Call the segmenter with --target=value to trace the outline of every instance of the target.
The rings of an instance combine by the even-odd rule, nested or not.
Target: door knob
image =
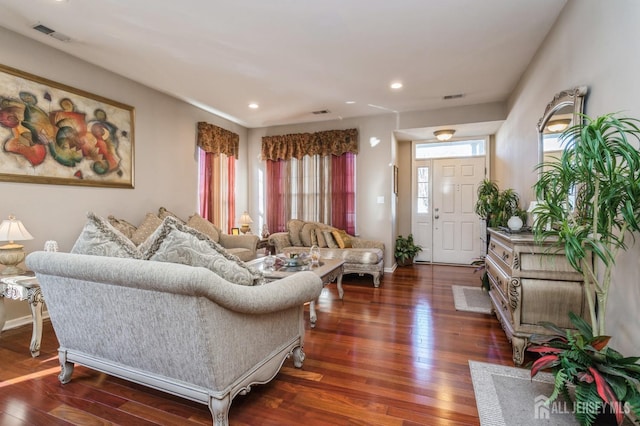
[[[439,208],[435,208],[434,210],[435,214],[434,215],[434,219],[438,219],[439,217]]]

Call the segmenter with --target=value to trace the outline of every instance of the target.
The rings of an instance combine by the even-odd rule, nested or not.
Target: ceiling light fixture
[[[248,107],[252,109],[256,109],[260,107],[259,106],[257,103],[249,103]]]
[[[344,103],[349,104],[354,104],[357,102],[355,101],[347,101]]]
[[[442,130],[434,131],[434,134],[436,138],[440,141],[446,141],[450,140],[453,136],[455,132],[455,130],[451,129],[444,129]]]
[[[564,131],[569,125],[571,121],[570,119],[556,119],[558,120],[553,120],[548,122],[547,128],[549,132],[556,133]]]
[[[403,84],[400,82],[395,82],[391,83],[390,87],[395,90],[399,89],[403,87]]]

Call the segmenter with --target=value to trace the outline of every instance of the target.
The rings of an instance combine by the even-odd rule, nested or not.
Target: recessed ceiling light
[[[355,101],[347,101],[344,103],[349,104],[354,104],[357,102]]]
[[[400,82],[394,82],[390,84],[391,89],[395,89],[395,90],[399,89],[403,87],[403,84]]]
[[[248,106],[250,107],[248,108],[255,109],[259,108],[259,105],[256,103],[250,103]]]

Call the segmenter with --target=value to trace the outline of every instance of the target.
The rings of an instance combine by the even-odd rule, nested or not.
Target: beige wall
[[[260,160],[261,137],[294,133],[313,132],[332,129],[358,128],[360,137],[360,150],[357,159],[357,232],[361,237],[379,240],[385,244],[385,270],[390,271],[395,262],[393,251],[396,234],[410,233],[411,213],[411,156],[410,141],[396,141],[393,131],[398,130],[449,124],[462,124],[489,121],[503,120],[506,115],[506,103],[486,104],[426,111],[415,111],[338,120],[254,129],[248,130],[250,168],[249,191],[253,202],[250,214],[259,217],[261,206],[256,203],[258,190],[260,172],[264,173],[264,165]],[[399,192],[397,197],[393,194],[392,165],[399,165]],[[381,141],[375,146],[370,145],[371,138],[376,138]],[[378,197],[384,197],[384,204],[378,204]]]
[[[124,218],[135,224],[139,223],[147,211],[156,211],[161,205],[182,216],[193,214],[197,208],[197,162],[195,140],[196,122],[206,121],[239,133],[241,142],[238,179],[238,210],[247,207],[246,174],[247,161],[246,150],[246,129],[172,98],[4,29],[0,27],[0,61],[5,65],[127,104],[135,106],[135,189],[121,189],[0,182],[0,219],[12,214],[20,218],[35,239],[24,243],[26,252],[42,249],[45,240],[57,240],[62,251],[70,250],[85,221],[86,212],[91,211],[104,216],[111,214]],[[8,320],[30,314],[25,302],[6,301]],[[6,129],[0,129],[0,135],[6,135]]]
[[[584,111],[590,116],[619,111],[631,116],[640,117],[640,87],[636,83],[640,66],[640,57],[637,53],[640,36],[640,2],[633,0],[615,0],[604,2],[597,0],[569,0],[558,21],[548,36],[510,100],[509,117],[496,136],[496,151],[494,166],[496,180],[508,183],[522,195],[527,204],[533,197],[532,187],[536,178],[533,168],[537,160],[537,146],[536,123],[556,92],[581,85],[588,85],[589,92]],[[640,274],[640,246],[636,245],[619,258],[614,275],[614,282],[608,312],[608,333],[613,335],[612,346],[629,356],[640,354],[640,318],[636,306],[640,298],[640,286],[637,278]]]
[[[274,127],[253,129],[249,129],[248,134],[249,146],[250,194],[257,194],[259,182],[258,176],[260,172],[264,173],[264,164],[260,158],[261,136],[269,136],[296,133],[313,132],[336,129],[358,128],[360,141],[356,167],[357,192],[356,197],[357,227],[356,233],[363,238],[377,239],[384,242],[386,248],[392,247],[392,182],[391,177],[393,160],[392,155],[392,133],[396,126],[395,114],[385,114],[376,116]],[[261,206],[257,204],[257,197],[252,196],[251,214],[259,218]],[[392,265],[389,252],[387,248],[385,255],[385,267]],[[376,138],[381,141],[373,147],[370,143],[371,138]],[[384,197],[384,204],[377,204],[378,197]]]

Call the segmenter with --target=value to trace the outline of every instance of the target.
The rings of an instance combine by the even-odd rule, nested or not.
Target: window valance
[[[311,156],[318,155],[323,156],[330,155],[340,156],[348,152],[354,154],[358,153],[358,129],[347,129],[345,130],[333,130],[308,133],[291,134],[275,136],[264,136],[262,139],[262,156],[263,160],[289,160],[293,158],[301,159],[306,155]]]
[[[230,131],[209,123],[203,122],[198,122],[198,129],[197,142],[198,146],[207,152],[215,154],[224,154],[230,157],[232,156],[238,159],[239,143],[239,135]]]

